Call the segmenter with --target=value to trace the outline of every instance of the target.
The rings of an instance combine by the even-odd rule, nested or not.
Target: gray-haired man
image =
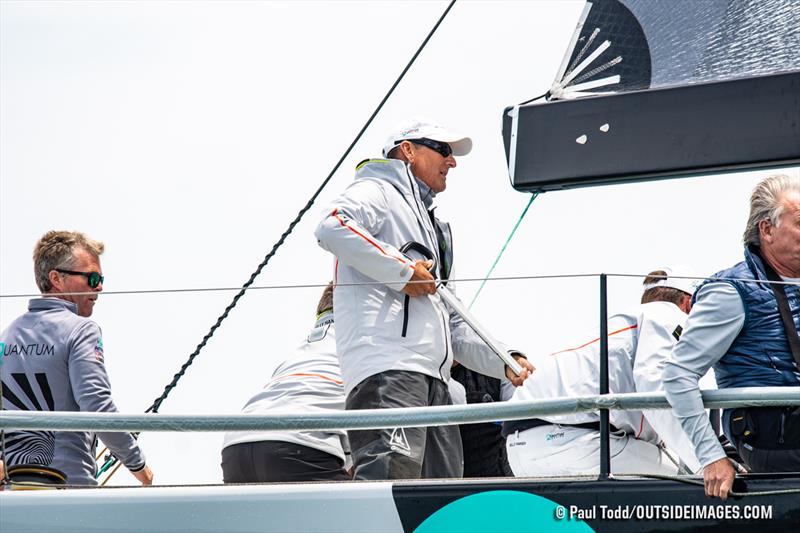
[[[38,241],[33,254],[36,282],[44,297],[30,300],[28,312],[17,318],[0,335],[0,341],[3,345],[4,363],[1,371],[5,410],[116,412],[104,363],[104,350],[100,327],[89,319],[104,282],[99,257],[105,249],[103,244],[77,232],[50,231]],[[96,437],[91,432],[12,431],[5,435],[6,466],[29,464],[49,466],[65,473],[69,484],[95,485],[96,468],[95,458]],[[129,433],[100,433],[100,438],[143,485],[152,485],[153,474],[134,438]]]
[[[706,495],[726,498],[734,480],[734,470],[716,436],[705,413],[697,381],[713,364],[719,388],[766,386],[800,387],[800,339],[797,332],[800,321],[800,181],[784,175],[769,176],[757,185],[751,196],[749,220],[744,234],[745,260],[716,274],[698,288],[686,328],[666,364],[663,378],[666,393],[675,413],[695,447],[697,457],[703,467]],[[723,421],[724,432],[735,445],[746,465],[754,472],[800,471],[800,409],[776,407],[724,410]],[[767,281],[783,281],[791,284],[771,284]]]

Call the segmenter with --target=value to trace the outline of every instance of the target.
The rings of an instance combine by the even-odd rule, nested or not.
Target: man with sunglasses
[[[104,281],[99,256],[104,252],[104,245],[79,232],[49,231],[38,241],[33,254],[35,279],[43,297],[29,301],[28,312],[17,318],[0,336],[4,356],[1,371],[5,410],[116,412],[104,363],[103,342],[100,329],[90,318]],[[5,434],[6,467],[24,464],[47,466],[66,474],[68,484],[95,485],[96,466],[95,459],[96,435],[88,432],[12,431]],[[153,475],[134,437],[128,433],[99,433],[99,437],[143,485],[152,485]]]
[[[453,360],[486,375],[521,384],[532,368],[521,355],[516,356],[525,370],[516,377],[456,313],[452,312],[437,295],[435,278],[450,279],[453,265],[451,228],[434,217],[432,202],[435,196],[446,189],[449,171],[457,166],[455,157],[469,154],[473,141],[425,119],[413,118],[396,127],[383,148],[384,159],[369,159],[357,165],[355,181],[335,200],[315,232],[320,246],[336,255],[334,303],[337,313],[337,343],[348,410],[401,407],[420,407],[453,404],[447,385]],[[446,478],[463,476],[463,454],[458,426],[348,431],[356,479]],[[408,258],[401,250],[411,242],[421,244],[434,254],[436,273],[429,272],[432,262]]]

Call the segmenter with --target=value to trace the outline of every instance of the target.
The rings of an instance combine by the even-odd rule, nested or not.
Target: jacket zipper
[[[439,313],[442,318],[443,332],[442,330],[444,340],[445,350],[445,354],[443,359],[439,367],[439,374],[443,381],[448,382],[450,377],[446,378],[442,374],[442,368],[446,362],[449,356],[449,348],[447,327],[448,325],[446,319],[443,314],[438,308],[438,306],[436,306]]]
[[[431,224],[429,231],[426,227],[427,237],[432,239],[432,249],[441,268],[441,253],[439,247],[438,236],[431,212],[425,208],[420,206],[420,200],[413,183],[413,178],[407,166],[406,170],[412,187],[412,193],[414,197],[417,209],[428,213],[428,220]],[[442,380],[448,383],[449,377],[442,376],[442,368],[449,358],[448,325],[448,319],[439,307],[432,302],[432,303],[442,319],[442,333],[444,342],[445,352],[444,357],[439,367],[439,373]],[[420,211],[419,219],[421,224],[425,229],[425,220]]]
[[[434,245],[432,250],[436,256],[437,262],[440,262],[440,253],[436,231],[431,220],[431,229],[426,228],[425,221],[421,214],[421,210],[426,212],[429,210],[420,208],[418,196],[413,181],[414,179],[409,170],[408,166],[406,166],[406,172],[409,182],[414,200],[418,213],[415,217],[423,230],[423,235],[427,235],[428,239],[431,239],[431,232],[433,235],[432,241]],[[431,302],[442,319],[442,324],[443,328],[442,332],[445,346],[445,352],[444,357],[439,367],[439,374],[443,381],[449,381],[442,374],[442,368],[449,357],[449,347],[447,331],[447,320],[440,308]],[[405,337],[407,332],[407,326],[410,303],[410,297],[405,295],[404,318],[402,336]],[[405,195],[401,193],[401,197],[405,199]]]
[[[404,315],[402,329],[402,337],[406,337],[409,316],[410,296],[406,293],[404,300]]]
[[[436,256],[437,262],[441,264],[441,254],[439,248],[438,238],[434,222],[430,218],[430,211],[420,206],[419,196],[413,182],[414,179],[409,170],[409,166],[406,166],[406,172],[411,186],[412,192],[419,215],[418,220],[428,235],[428,238],[432,240],[433,245],[432,250]],[[439,373],[442,380],[446,382],[450,379],[442,375],[442,368],[449,357],[448,329],[447,318],[438,306],[432,303],[442,319],[442,331],[445,348],[445,352],[444,357],[439,367]],[[422,211],[428,212],[429,216],[428,220],[431,224],[430,230],[425,227],[425,219],[422,215]]]
[[[396,185],[389,183],[398,193],[403,201],[405,201],[418,223],[420,231],[423,236],[423,241],[430,239],[430,231],[427,229],[422,220],[415,211],[415,205],[416,207],[416,211],[419,212],[419,207],[416,202],[416,195],[414,194],[414,190],[412,187],[412,195],[415,198],[414,205],[408,199],[405,193],[403,193]],[[432,251],[437,253],[437,260],[438,258],[437,248],[433,247]],[[422,244],[430,247],[428,242],[421,242]]]
[[[436,230],[432,227],[430,228],[426,227],[425,218],[421,213],[429,211],[422,206],[420,206],[421,199],[420,201],[414,182],[415,179],[411,173],[408,166],[406,166],[406,172],[414,201],[417,211],[417,215],[415,215],[423,230],[423,234],[426,234],[428,239],[430,239],[431,248],[435,255],[438,263],[439,259],[438,241],[436,237]]]
[[[401,335],[404,339],[407,335],[407,331],[410,311],[410,297],[406,294],[404,298],[403,313],[403,321]],[[403,193],[395,185],[390,183],[392,186],[406,203],[413,213],[414,209]],[[414,214],[414,218],[418,220],[422,234],[424,236],[427,232],[425,227],[416,214]],[[412,187],[412,195],[415,193]],[[416,209],[419,209],[418,205]]]

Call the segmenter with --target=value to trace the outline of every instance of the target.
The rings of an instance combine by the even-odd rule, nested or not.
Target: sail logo
[[[390,448],[392,451],[411,457],[411,450],[404,428],[394,428],[391,433],[389,442]]]

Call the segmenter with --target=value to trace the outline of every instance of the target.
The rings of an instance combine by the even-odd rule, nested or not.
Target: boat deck
[[[62,490],[15,491],[0,493],[0,529],[5,533],[17,532],[128,531],[211,532],[225,531],[260,532],[312,531],[323,532],[556,531],[625,531],[714,530],[735,531],[756,526],[760,532],[789,530],[800,518],[800,473],[790,474],[752,474],[738,477],[734,487],[735,495],[724,502],[706,497],[698,477],[666,478],[623,476],[601,479],[586,477],[562,478],[400,481],[390,482],[297,483],[277,484],[129,487]]]

